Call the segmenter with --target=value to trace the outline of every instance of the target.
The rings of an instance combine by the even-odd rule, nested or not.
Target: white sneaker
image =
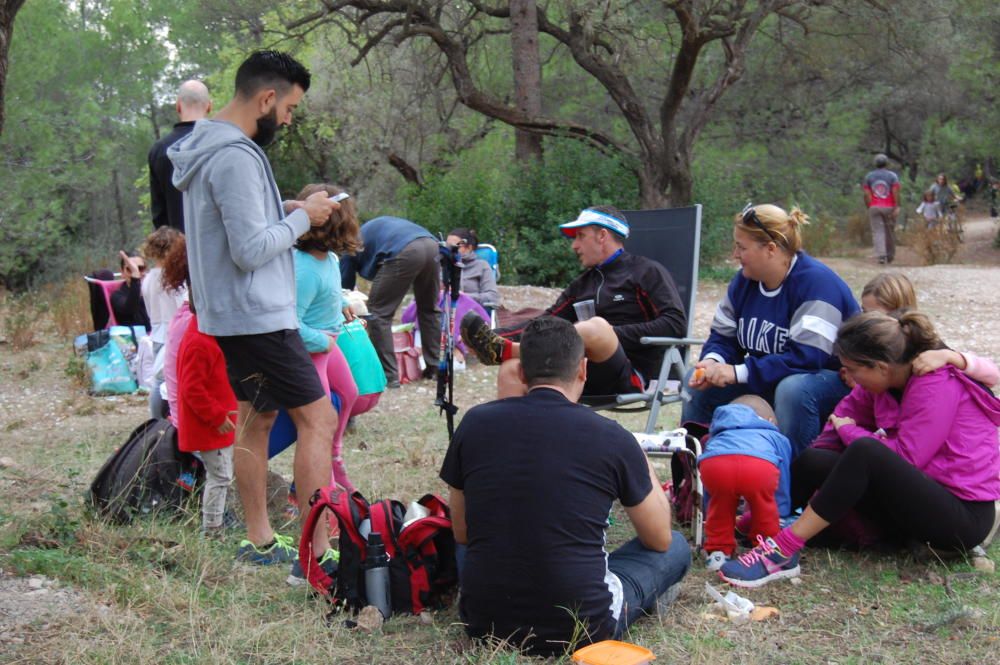
[[[710,571],[718,571],[730,559],[721,551],[714,551],[705,556],[705,561],[706,569]]]

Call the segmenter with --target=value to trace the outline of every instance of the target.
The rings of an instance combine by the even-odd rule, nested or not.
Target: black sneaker
[[[505,341],[490,328],[488,323],[475,313],[470,311],[463,318],[461,322],[461,336],[466,346],[474,352],[481,363],[485,365],[501,365]]]
[[[332,578],[336,578],[339,564],[339,552],[331,548],[325,551],[323,556],[319,559],[319,563],[324,572]],[[307,580],[298,558],[293,561],[288,577],[285,582],[291,586],[299,586],[307,584]]]

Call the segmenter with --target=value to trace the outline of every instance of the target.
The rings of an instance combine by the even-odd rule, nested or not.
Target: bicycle
[[[964,241],[963,215],[959,205],[961,201],[953,201],[948,203],[943,214],[947,232],[955,236],[960,243]]]

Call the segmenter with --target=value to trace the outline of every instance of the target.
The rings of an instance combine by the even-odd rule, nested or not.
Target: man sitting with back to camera
[[[630,231],[626,217],[613,206],[595,206],[582,211],[576,220],[559,225],[562,233],[573,240],[572,247],[585,271],[572,281],[546,313],[573,323],[582,338],[589,363],[584,395],[607,395],[641,391],[659,374],[664,348],[640,344],[641,337],[685,337],[687,330],[686,315],[674,281],[668,271],[656,261],[624,251],[624,242]],[[527,391],[518,374],[519,344],[514,340],[524,329],[492,330],[476,313],[470,312],[461,321],[461,332],[464,342],[485,365],[501,365],[498,375],[498,398],[523,395]],[[594,317],[581,321],[574,305],[589,300],[593,301]]]
[[[574,642],[583,643],[619,637],[641,615],[672,601],[690,564],[690,548],[681,534],[672,530],[670,505],[649,462],[633,436],[620,425],[576,403],[586,382],[588,364],[582,339],[568,321],[544,315],[530,322],[523,333],[518,370],[528,394],[487,403],[469,410],[456,431],[439,474],[448,485],[455,541],[468,544],[460,574],[460,614],[471,637],[505,639],[535,655],[559,654]],[[613,501],[620,501],[638,536],[608,555],[604,548]]]

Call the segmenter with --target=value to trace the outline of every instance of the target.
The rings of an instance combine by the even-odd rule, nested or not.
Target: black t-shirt
[[[470,635],[477,637],[492,634],[537,653],[560,653],[575,633],[575,619],[585,623],[590,640],[597,641],[612,637],[617,621],[612,612],[613,592],[620,608],[620,584],[608,573],[604,542],[608,516],[615,499],[628,507],[639,504],[652,489],[645,457],[632,435],[616,423],[572,402],[553,389],[538,388],[523,397],[500,400],[475,407],[461,420],[439,474],[447,484],[464,492],[468,543],[463,575],[460,612]]]

